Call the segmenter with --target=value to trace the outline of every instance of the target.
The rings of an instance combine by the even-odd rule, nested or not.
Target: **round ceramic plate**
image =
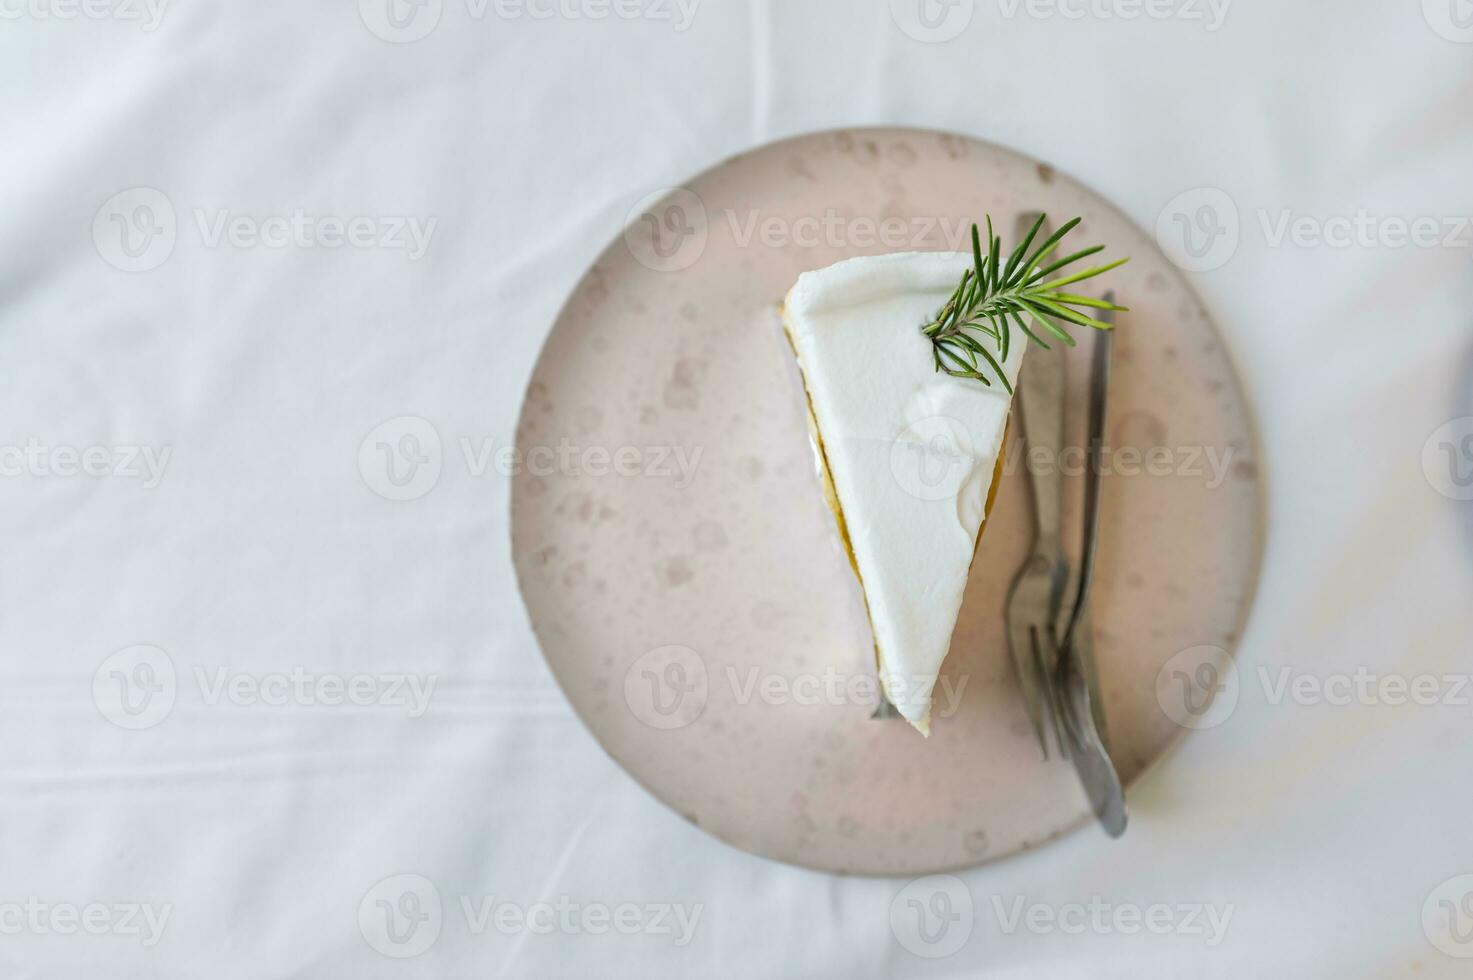
[[[516,437],[522,465],[512,490],[512,546],[522,592],[547,660],[576,710],[611,756],[658,798],[718,838],[759,855],[837,873],[916,874],[977,864],[1041,844],[1082,823],[1089,809],[1068,763],[1043,762],[1026,719],[1004,634],[1005,593],[1028,545],[1029,507],[1023,453],[1012,452],[975,565],[937,695],[929,740],[902,721],[874,720],[874,663],[865,608],[820,489],[806,427],[802,388],[777,308],[798,274],[861,254],[967,247],[969,223],[991,213],[1006,240],[1022,210],[1085,219],[1068,244],[1103,244],[1132,262],[1091,287],[1113,288],[1128,307],[1117,332],[1094,607],[1096,646],[1115,761],[1128,785],[1187,729],[1208,722],[1214,660],[1232,649],[1255,590],[1263,517],[1251,415],[1227,354],[1199,301],[1153,241],[1106,201],[1048,166],[987,143],[931,131],[873,129],[805,135],[744,154],[635,207],[628,230],[601,255],[560,314],[534,372]],[[1080,432],[1088,341],[1070,353],[1072,431]]]

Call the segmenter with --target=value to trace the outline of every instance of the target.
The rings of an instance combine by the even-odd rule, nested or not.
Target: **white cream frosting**
[[[867,603],[886,697],[920,732],[929,734],[931,696],[955,627],[1006,428],[1012,398],[1000,384],[951,377],[935,370],[931,342],[920,331],[950,295],[972,258],[964,253],[911,252],[852,259],[800,276],[784,303],[784,324],[793,343]],[[1014,384],[1028,343],[1015,330],[1004,369]]]

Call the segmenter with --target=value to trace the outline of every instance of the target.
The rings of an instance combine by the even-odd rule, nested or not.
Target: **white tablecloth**
[[[1453,690],[1469,669],[1473,523],[1452,463],[1473,470],[1472,407],[1473,32],[1467,2],[1013,0],[738,2],[734,0],[429,0],[149,4],[141,0],[0,0],[0,745],[0,972],[9,977],[815,977],[1467,976],[1473,899],[1459,908],[1473,864],[1470,692]],[[720,845],[651,798],[604,755],[558,692],[530,633],[509,562],[506,479],[446,464],[432,489],[372,480],[376,425],[405,416],[428,419],[451,453],[510,442],[528,374],[560,302],[639,199],[743,149],[804,130],[897,123],[967,132],[1052,161],[1117,202],[1144,226],[1219,228],[1192,277],[1230,344],[1259,419],[1271,518],[1261,588],[1240,652],[1239,704],[1224,724],[1195,734],[1132,791],[1133,827],[1119,844],[1087,829],[1032,854],[919,888],[954,898],[947,950],[906,932],[905,881],[838,879],[775,864]],[[1333,705],[1333,680],[1356,672],[1438,680],[1437,704],[1402,703],[1380,686]],[[1283,676],[1330,684],[1324,695],[1272,697]],[[1407,245],[1405,225],[1420,217],[1438,233]],[[383,441],[413,454],[400,424]],[[1157,914],[1165,936],[1131,923]]]

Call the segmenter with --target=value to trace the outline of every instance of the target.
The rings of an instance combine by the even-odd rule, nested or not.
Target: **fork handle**
[[[1064,358],[1060,350],[1055,349],[1028,357],[1020,372],[1017,399],[1022,413],[1025,462],[1033,493],[1036,536],[1034,552],[1052,557],[1061,553],[1062,476],[1060,472],[1061,454],[1064,443],[1064,414],[1066,378]],[[1023,213],[1017,219],[1018,234],[1025,234],[1037,218],[1037,213]],[[1040,231],[1047,236],[1052,230],[1046,222]]]
[[[1025,465],[1033,491],[1036,538],[1034,552],[1052,554],[1059,550],[1061,541],[1062,479],[1059,467],[1064,425],[1062,409],[1064,394],[1063,358],[1054,351],[1052,356],[1035,357],[1023,368],[1021,383],[1023,392],[1020,406],[1023,414]]]

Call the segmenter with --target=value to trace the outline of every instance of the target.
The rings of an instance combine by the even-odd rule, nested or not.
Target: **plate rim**
[[[1261,452],[1263,441],[1256,403],[1250,396],[1234,345],[1199,292],[1190,272],[1172,263],[1153,235],[1110,198],[1068,170],[1006,144],[963,132],[922,126],[869,124],[806,130],[752,145],[724,157],[668,187],[660,201],[751,154],[822,137],[906,135],[912,137],[957,139],[1012,157],[1074,183],[1142,236],[1176,272],[1179,282],[1205,318],[1222,351],[1243,410],[1243,423],[1251,446],[1256,473],[1254,479],[1254,534],[1251,546],[1251,571],[1247,576],[1242,608],[1235,622],[1229,656],[1235,664],[1257,607],[1272,514],[1269,487],[1271,468]],[[736,852],[784,866],[830,876],[892,880],[968,871],[998,865],[1030,855],[1095,823],[1088,810],[1074,822],[1013,850],[995,856],[981,855],[977,860],[904,871],[846,871],[749,850],[671,804],[611,752],[578,709],[547,653],[527,598],[527,585],[517,554],[515,521],[519,498],[526,492],[519,480],[510,477],[506,508],[507,542],[520,605],[539,652],[573,716],[607,758],[623,773],[664,808]],[[531,390],[555,331],[577,297],[579,287],[602,258],[634,225],[627,220],[573,281],[570,290],[546,326],[523,387],[514,430],[514,446],[528,418]],[[1192,731],[1180,726],[1124,784],[1129,808],[1129,790],[1154,777]]]

